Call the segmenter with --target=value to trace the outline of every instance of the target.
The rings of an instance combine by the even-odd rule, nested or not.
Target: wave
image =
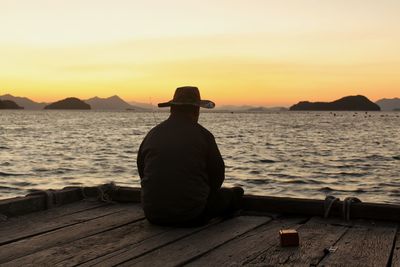
[[[32,186],[36,185],[34,183],[26,182],[13,182],[12,185],[20,187]]]
[[[252,184],[258,184],[256,185],[264,184],[269,182],[269,179],[245,179],[244,181],[249,183]]]
[[[332,191],[341,192],[348,192],[361,193],[365,193],[367,192],[363,189],[357,188],[359,189],[351,190],[337,189],[329,187],[323,187],[319,189],[318,190],[318,191],[325,192],[334,192]]]
[[[21,189],[18,188],[6,186],[0,186],[0,190],[14,191],[18,191]]]
[[[387,160],[387,157],[380,155],[375,154],[365,157],[369,160],[379,160],[377,161],[382,160]]]
[[[257,160],[252,160],[245,162],[248,163],[276,163],[276,162],[275,160],[267,159],[261,159]]]
[[[0,176],[6,177],[11,176],[23,176],[28,175],[30,174],[20,173],[14,173],[4,172],[0,172]]]

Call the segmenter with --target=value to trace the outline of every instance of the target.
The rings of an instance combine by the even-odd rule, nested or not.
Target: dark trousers
[[[241,187],[234,187],[232,188],[221,188],[215,192],[211,192],[204,210],[201,215],[194,219],[187,222],[181,223],[175,226],[186,227],[194,227],[203,225],[207,223],[210,219],[221,216],[224,217],[228,217],[233,215],[233,213],[240,209],[241,209],[242,199],[244,191]]]

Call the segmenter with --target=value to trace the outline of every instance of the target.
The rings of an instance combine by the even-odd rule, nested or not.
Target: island
[[[371,101],[367,97],[360,95],[354,96],[347,96],[332,102],[314,102],[302,101],[290,107],[290,111],[379,111],[381,110],[379,106]]]
[[[91,108],[92,107],[88,104],[77,98],[71,97],[69,98],[68,98],[55,102],[44,107],[44,109],[73,110],[90,110]]]
[[[24,108],[18,105],[13,101],[7,100],[1,100],[0,98],[0,109],[22,109]]]

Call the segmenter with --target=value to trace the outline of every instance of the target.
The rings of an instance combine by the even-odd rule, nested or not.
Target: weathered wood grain
[[[4,214],[8,217],[12,217],[38,211],[43,210],[47,208],[46,196],[44,194],[40,195],[29,195],[25,197],[18,197],[4,200],[0,200],[0,214]],[[82,200],[81,189],[76,187],[68,187],[66,188],[52,191],[53,193],[55,206],[59,206],[63,205],[77,201]]]
[[[398,227],[398,231],[396,237],[396,242],[393,249],[392,266],[393,267],[400,267],[400,230]]]
[[[36,196],[20,197],[12,198],[10,199],[0,200],[0,214],[10,217],[21,215],[46,209],[46,200],[45,196],[41,195],[34,195]]]
[[[324,200],[281,197],[245,195],[244,198],[244,209],[246,210],[261,211],[284,214],[296,214],[306,216],[324,216]],[[351,218],[371,219],[393,221],[400,221],[400,205],[372,203],[363,202],[361,203],[354,203],[351,207]],[[333,203],[331,213],[332,216],[342,216],[342,211],[343,201]]]
[[[104,209],[106,204],[99,202],[80,201],[57,208],[38,212],[22,216],[13,217],[4,222],[0,223],[0,246],[9,243],[22,239],[71,225],[105,214],[110,211],[108,208]]]
[[[320,262],[319,266],[361,266],[365,267],[372,266],[387,266],[391,253],[395,236],[397,231],[397,225],[390,223],[376,223],[358,222],[353,227],[348,230],[345,234],[335,245],[337,248],[336,252],[330,253]]]
[[[175,228],[164,227],[160,227],[152,225],[145,220],[141,220],[127,225],[104,232],[99,233],[94,235],[67,243],[52,247],[48,249],[39,251],[24,257],[8,262],[7,265],[12,266],[24,266],[31,264],[38,266],[48,265],[51,266],[74,266],[97,258],[139,243],[144,240],[157,235],[161,233],[173,230]]]
[[[131,266],[135,265],[142,266],[175,266],[183,264],[194,258],[202,255],[231,240],[249,231],[270,221],[271,219],[267,217],[260,217],[240,216],[209,227],[186,238],[182,239],[137,258],[121,263],[121,266]]]
[[[186,266],[213,266],[217,267],[222,266],[240,266],[245,264],[256,257],[263,252],[273,247],[279,246],[279,230],[287,228],[296,228],[300,226],[299,223],[305,220],[305,218],[289,218],[278,218],[267,224],[250,231],[243,235],[227,243],[188,263]]]
[[[46,249],[63,244],[67,243],[118,227],[143,219],[144,217],[142,210],[139,205],[131,205],[127,206],[122,204],[114,206],[106,207],[102,208],[108,210],[108,213],[102,212],[100,216],[94,216],[89,220],[49,232],[4,245],[0,247],[0,263],[4,263],[15,259],[24,256]],[[96,209],[90,211],[93,213]],[[121,210],[121,206],[125,207]]]
[[[244,203],[244,210],[251,211],[277,213],[294,214],[306,216],[324,216],[324,200],[281,197],[245,195],[243,199]],[[364,202],[360,203],[354,203],[351,208],[351,218],[371,219],[393,221],[400,221],[400,205],[373,203]],[[117,201],[134,202],[140,202],[140,188],[122,187],[118,191],[112,192],[111,196]],[[343,202],[339,201],[334,203],[331,210],[331,215],[341,217],[342,213]]]
[[[193,228],[169,228],[169,230],[153,236],[137,244],[129,245],[113,252],[89,261],[83,263],[78,266],[84,267],[91,266],[112,266],[139,256],[154,250],[181,239],[185,237],[189,236],[215,224],[219,223],[222,219],[214,219],[208,224],[204,226]],[[157,227],[156,225],[151,227]],[[69,266],[64,264],[63,266]]]
[[[343,235],[348,229],[347,225],[342,225],[337,223],[337,220],[325,220],[321,218],[315,217],[297,229],[299,233],[300,241],[300,247],[282,247],[276,242],[272,247],[268,247],[256,257],[247,261],[246,263],[251,265],[272,266],[278,266],[282,265],[287,266],[314,266],[320,262],[325,255],[324,249],[333,246]]]

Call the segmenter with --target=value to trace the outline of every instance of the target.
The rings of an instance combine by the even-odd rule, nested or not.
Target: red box
[[[282,247],[295,246],[299,246],[299,235],[296,229],[287,229],[283,230],[283,229],[279,231],[280,238],[280,242]]]

